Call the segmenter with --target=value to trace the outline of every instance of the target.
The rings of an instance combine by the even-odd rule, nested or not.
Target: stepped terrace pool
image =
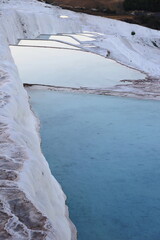
[[[71,36],[59,35],[51,35],[49,38],[49,39],[63,41],[71,44],[75,44],[79,45],[80,44],[79,41],[78,41]]]
[[[74,88],[102,89],[104,89],[117,85],[121,84],[121,80],[145,80],[146,75],[138,71],[125,66],[118,63],[110,59],[105,58],[96,54],[80,50],[76,50],[57,48],[36,47],[26,46],[11,46],[10,48],[16,64],[19,70],[20,76],[24,83],[33,84],[38,84],[56,86]],[[41,44],[43,44],[44,40],[42,40]],[[40,43],[38,40],[38,46]],[[45,43],[46,46],[46,40]]]
[[[23,45],[21,46],[30,46],[45,47],[61,48],[77,49],[79,49],[79,48],[72,45],[56,41],[52,40],[43,40],[36,39],[32,40],[20,40],[18,44],[19,46]]]
[[[41,122],[42,149],[53,174],[61,184],[68,198],[67,203],[69,205],[70,217],[77,227],[79,240],[159,240],[160,236],[160,190],[159,186],[160,180],[160,101],[140,100],[126,98],[80,94],[76,94],[39,90],[28,90],[32,107]]]
[[[70,216],[77,228],[79,240],[159,240],[160,233],[159,229],[160,221],[160,192],[159,188],[160,176],[160,163],[159,159],[160,151],[159,145],[160,139],[160,102],[125,98],[49,91],[45,90],[35,90],[27,87],[30,97],[30,101],[34,111],[40,119],[41,123],[42,149],[52,172],[62,186],[68,198],[66,203],[69,207]],[[138,71],[120,64],[114,61],[83,50],[83,46],[95,47],[90,40],[95,40],[99,33],[87,33],[79,34],[76,39],[75,35],[66,36],[60,35],[41,35],[37,40],[21,40],[18,46],[11,46],[10,48],[21,77],[23,83],[54,86],[81,89],[105,89],[115,87],[121,84],[121,80],[144,80],[146,75]]]

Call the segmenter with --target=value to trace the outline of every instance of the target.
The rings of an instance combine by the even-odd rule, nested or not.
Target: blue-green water
[[[77,227],[79,240],[160,240],[160,102],[156,101],[147,101],[116,97],[89,95],[72,94],[47,91],[33,90],[28,92],[31,97],[31,103],[34,110],[41,120],[41,126],[42,146],[44,154],[50,166],[52,172],[62,186],[68,198],[67,203],[69,205],[70,217]]]

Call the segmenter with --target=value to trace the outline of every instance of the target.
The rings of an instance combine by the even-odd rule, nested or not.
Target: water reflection
[[[11,52],[19,71],[20,77],[24,83],[50,85],[67,87],[76,88],[84,87],[91,88],[105,88],[115,86],[116,84],[120,84],[120,80],[128,79],[130,80],[145,79],[145,74],[135,70],[122,65],[114,61],[100,56],[92,53],[82,51],[66,49],[47,48],[37,47],[10,46]]]
[[[80,43],[71,37],[69,36],[56,35],[52,35],[48,38],[50,39],[62,41],[72,44],[79,45]]]
[[[35,39],[37,40],[20,40],[18,44],[18,45],[33,46],[49,47],[62,48],[77,49],[79,49],[79,48],[69,44],[62,43],[57,41],[51,40],[39,40]]]

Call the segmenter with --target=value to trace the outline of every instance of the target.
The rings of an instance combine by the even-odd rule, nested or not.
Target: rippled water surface
[[[79,240],[160,240],[160,189],[159,185],[160,181],[160,102],[139,100],[116,97],[62,93],[48,91],[30,90],[31,103],[34,110],[41,121],[42,148],[52,172],[62,186],[68,198],[67,203],[69,205],[70,217],[77,227]]]

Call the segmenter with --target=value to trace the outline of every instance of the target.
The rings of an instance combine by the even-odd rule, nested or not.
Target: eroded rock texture
[[[50,239],[57,239],[54,233],[53,225],[51,225],[47,217],[42,214],[31,202],[26,196],[24,192],[18,187],[17,181],[19,178],[19,174],[22,168],[25,161],[27,161],[27,155],[23,148],[16,143],[10,136],[10,128],[12,125],[12,119],[8,124],[6,114],[8,110],[7,107],[5,110],[6,105],[9,104],[10,97],[6,91],[0,91],[0,109],[1,113],[0,124],[0,240],[19,240],[27,240],[31,239],[35,240]],[[0,72],[0,87],[6,84],[8,75],[1,71]]]

